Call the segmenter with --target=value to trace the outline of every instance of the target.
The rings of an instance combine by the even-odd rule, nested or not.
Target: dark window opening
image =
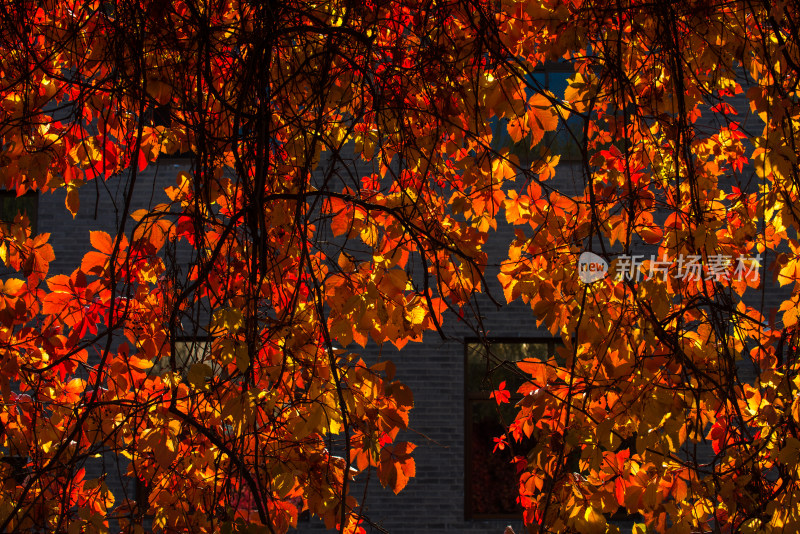
[[[510,436],[501,450],[496,439],[501,437],[516,414],[516,402],[522,398],[516,391],[525,380],[515,363],[526,358],[538,358],[546,361],[560,344],[558,340],[547,338],[535,339],[513,339],[492,341],[488,346],[477,340],[467,340],[465,347],[465,476],[465,510],[467,519],[519,518],[522,510],[517,501],[519,475],[513,461],[514,456],[526,456],[536,443],[531,439],[515,442]],[[501,382],[506,382],[505,388],[511,394],[509,402],[499,405],[490,396],[492,391],[497,389]]]
[[[39,194],[35,191],[29,191],[20,196],[14,190],[0,190],[0,222],[10,224],[14,222],[18,214],[22,214],[28,217],[32,235],[36,235],[38,230],[38,202]]]
[[[152,108],[150,109],[148,118],[152,127],[160,127],[169,128],[173,126],[172,109],[171,105],[163,105],[157,104]],[[189,159],[195,157],[195,153],[191,150],[181,150],[180,147],[177,151],[171,154],[162,153],[161,158],[172,158]]]
[[[15,455],[0,457],[0,462],[6,465],[12,480],[18,485],[22,485],[30,474],[30,471],[27,466],[29,458],[27,456]]]
[[[540,157],[540,151],[543,146],[548,148],[551,154],[560,156],[562,161],[576,161],[582,159],[581,141],[583,138],[584,122],[582,118],[571,114],[566,120],[559,118],[558,130],[545,132],[543,139],[531,148],[531,134],[527,135],[518,142],[514,141],[508,133],[506,120],[493,119],[492,125],[493,135],[493,142],[492,146],[493,150],[509,149],[509,154],[518,156],[521,166],[529,165]],[[569,79],[575,73],[568,64],[554,64],[531,72],[527,78],[528,88],[526,92],[529,98],[536,92],[550,91],[556,100],[563,100]]]

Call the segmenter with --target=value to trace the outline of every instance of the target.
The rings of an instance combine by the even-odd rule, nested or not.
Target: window
[[[15,190],[0,190],[0,222],[5,223],[13,223],[17,215],[21,213],[27,216],[30,224],[32,235],[37,234],[38,218],[38,192],[33,191],[29,191],[18,197]]]
[[[189,374],[191,366],[196,363],[211,363],[211,337],[178,337],[174,345],[176,369],[185,377]],[[153,516],[146,513],[151,489],[150,481],[140,477],[136,477],[134,485],[134,494],[138,507],[136,511],[138,515],[138,520],[142,526],[148,527],[152,524]],[[149,373],[159,375],[171,369],[171,359],[168,355],[155,362]]]
[[[508,482],[517,480],[518,475],[511,461],[514,455],[525,455],[534,443],[518,443],[508,440],[509,447],[495,453],[495,439],[505,433],[505,426],[512,421],[516,412],[515,404],[521,397],[515,392],[525,379],[515,363],[529,357],[546,360],[553,354],[559,341],[547,338],[534,339],[516,339],[494,340],[487,346],[478,340],[467,340],[465,347],[465,509],[467,519],[498,518],[518,518],[522,510],[516,502],[518,485]],[[506,381],[506,389],[511,392],[510,402],[498,406],[489,395],[502,381]]]
[[[156,104],[147,112],[146,119],[148,119],[153,127],[161,127],[168,128],[172,127],[174,120],[172,114],[172,107],[168,104],[164,105]],[[190,149],[185,146],[179,147],[177,151],[171,154],[162,153],[161,158],[169,158],[190,159],[195,157],[195,153]]]
[[[509,148],[510,153],[518,157],[521,165],[528,165],[538,157],[541,146],[548,147],[552,154],[561,156],[562,161],[575,160],[581,160],[581,146],[579,142],[583,135],[583,120],[577,116],[570,116],[566,121],[560,120],[557,131],[545,132],[544,138],[539,145],[530,148],[530,136],[526,137],[516,144],[507,132],[507,120],[494,120],[492,125],[494,142],[492,148],[499,150],[503,148]],[[533,71],[528,77],[529,88],[527,92],[529,97],[536,91],[545,90],[552,92],[557,99],[563,99],[568,85],[568,79],[575,73],[568,64],[555,64]]]
[[[191,369],[193,365],[199,363],[208,364],[211,372],[216,377],[227,377],[228,373],[220,363],[214,361],[211,356],[213,336],[199,336],[197,337],[179,337],[174,343],[174,354],[176,365],[176,369],[191,381]],[[228,504],[234,508],[236,517],[240,517],[253,521],[258,520],[258,511],[249,488],[242,478],[236,477],[235,482],[231,484],[224,484]],[[135,486],[136,500],[146,509],[151,487],[148,481],[137,478]],[[171,369],[171,358],[167,356],[161,358],[151,369],[151,373],[160,374]],[[286,501],[295,505],[298,511],[298,522],[310,522],[310,514],[308,510],[302,511],[302,499],[296,498]],[[232,429],[231,424],[224,421],[218,431],[223,434]],[[152,516],[144,516],[145,525],[149,525],[152,520]],[[212,378],[206,375],[204,379],[208,382]]]
[[[192,364],[199,363],[210,363],[211,357],[211,338],[198,337],[200,338],[180,338],[175,341],[175,354],[176,368],[186,376]],[[171,369],[171,358],[167,356],[162,358],[154,364],[151,372],[155,374],[160,374]]]
[[[5,455],[0,458],[0,463],[5,464],[10,471],[10,478],[18,485],[23,485],[25,480],[30,474],[29,469],[26,467],[28,462],[28,457],[19,455]]]

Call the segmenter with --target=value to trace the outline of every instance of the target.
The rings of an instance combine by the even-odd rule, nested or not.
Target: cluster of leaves
[[[550,361],[529,359],[518,364],[525,377],[518,414],[508,430],[512,439],[535,438],[537,445],[527,453],[527,466],[519,481],[520,500],[531,532],[572,531],[593,533],[617,531],[607,520],[620,509],[640,516],[648,532],[782,532],[800,529],[798,450],[800,363],[797,358],[798,230],[800,226],[797,134],[800,118],[797,87],[800,62],[797,7],[788,3],[626,2],[505,2],[497,19],[505,47],[529,69],[547,58],[560,58],[576,66],[561,105],[583,120],[582,161],[576,163],[585,186],[578,196],[554,189],[547,198],[538,186],[503,201],[508,223],[519,226],[500,275],[507,300],[521,299],[564,345]],[[589,247],[608,258],[640,253],[645,261],[629,276],[615,277],[621,258],[611,262],[611,275],[593,284],[583,284],[576,275],[578,255]],[[680,276],[683,259],[698,255],[706,269],[697,277]],[[745,276],[737,267],[738,258],[760,258],[761,276]],[[734,260],[719,273],[708,270],[716,256]],[[769,285],[785,286],[784,301],[764,293]],[[655,261],[669,270],[659,275]]]
[[[0,444],[4,456],[24,457],[23,471],[0,463],[0,530],[105,531],[112,520],[127,532],[141,532],[149,522],[160,531],[286,531],[306,509],[342,532],[360,532],[365,518],[348,488],[360,473],[376,472],[381,483],[399,492],[414,474],[413,445],[401,439],[414,401],[389,362],[368,365],[349,349],[372,341],[402,346],[440,328],[446,310],[480,326],[478,314],[466,313],[485,284],[486,244],[502,212],[515,234],[499,276],[507,301],[521,299],[564,344],[557,359],[522,361],[519,412],[501,445],[531,440],[537,444],[520,458],[519,496],[530,531],[606,532],[608,516],[619,508],[641,515],[651,531],[778,531],[798,529],[797,303],[798,172],[796,142],[800,122],[798,13],[790,3],[515,1],[252,2],[47,0],[2,3],[0,14],[0,183],[11,190],[64,191],[68,212],[78,214],[81,185],[117,179],[124,194],[116,233],[92,232],[92,249],[71,274],[49,273],[55,255],[47,234],[33,235],[24,216],[0,230],[0,257],[8,269],[0,301]],[[757,255],[792,296],[771,314],[760,303],[764,285],[752,278],[674,276],[682,258]],[[641,276],[582,285],[577,275],[577,257],[587,245],[606,253],[633,253],[640,241],[671,267],[665,277]],[[163,203],[130,213],[148,167],[178,152],[190,155]],[[560,188],[556,170],[566,166],[545,144],[570,115],[584,126],[570,131],[583,157],[569,167],[583,182],[578,195]],[[87,479],[84,465],[95,455],[114,459],[126,475],[147,482],[140,496],[113,495],[104,479]],[[557,95],[538,86],[530,74],[556,60],[575,67],[566,92]],[[523,167],[511,149],[492,146],[493,124],[538,155]],[[182,356],[187,336],[202,341],[202,350]],[[506,402],[511,394],[501,387],[493,398]]]
[[[66,191],[66,210],[78,215],[82,184],[115,180],[124,192],[116,233],[91,232],[92,249],[71,274],[49,272],[55,256],[47,234],[33,235],[26,216],[0,230],[0,256],[11,273],[3,282],[0,306],[0,451],[0,531],[101,532],[118,525],[124,532],[161,531],[286,531],[305,510],[343,532],[362,532],[365,518],[348,488],[361,472],[375,472],[380,483],[398,493],[414,475],[413,445],[400,437],[414,400],[388,362],[369,365],[345,347],[370,340],[401,346],[440,326],[445,308],[466,303],[481,285],[485,230],[476,230],[470,220],[491,221],[493,169],[488,159],[476,166],[473,148],[487,143],[470,135],[483,120],[463,112],[482,98],[473,84],[481,49],[464,30],[475,22],[466,7],[438,8],[420,15],[411,3],[395,2],[355,6],[348,2],[47,1],[2,3],[0,30],[0,181],[7,190]],[[140,190],[150,195],[152,175],[143,173],[163,156],[190,154],[162,204],[131,212]],[[106,478],[88,479],[86,468],[94,457],[112,463],[144,489],[135,495],[113,495]],[[457,200],[468,217],[454,215],[448,205]]]

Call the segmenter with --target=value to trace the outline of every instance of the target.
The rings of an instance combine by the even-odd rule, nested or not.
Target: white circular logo
[[[595,282],[604,278],[608,271],[608,264],[605,259],[591,252],[586,251],[581,254],[578,261],[578,274],[581,281],[588,284]]]

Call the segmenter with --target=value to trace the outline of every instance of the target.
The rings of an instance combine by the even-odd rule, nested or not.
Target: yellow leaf
[[[505,159],[497,158],[492,163],[492,174],[494,179],[499,181],[514,180],[516,174],[511,164]]]
[[[508,303],[510,303],[521,295],[521,287],[518,280],[513,276],[502,273],[498,273],[498,278],[503,288],[505,298]]]
[[[567,102],[569,106],[579,113],[586,112],[589,103],[596,93],[596,89],[593,82],[588,80],[580,73],[576,73],[569,81],[569,85],[565,91],[564,98]]]
[[[400,269],[390,269],[386,274],[390,282],[397,290],[401,292],[405,291],[408,280],[407,274],[404,270]]]
[[[225,308],[220,310],[219,310],[214,314],[214,318],[212,322],[214,329],[224,329],[230,332],[235,332],[243,325],[243,316],[241,311],[235,308]]]
[[[339,344],[343,347],[347,347],[354,339],[352,323],[346,319],[341,319],[332,322],[330,327],[330,334],[332,338],[336,339]]]
[[[145,359],[139,357],[131,354],[128,358],[127,363],[131,368],[138,371],[143,372],[152,367],[153,367],[153,362],[149,360]]]
[[[791,413],[793,418],[796,423],[800,424],[800,397],[796,397],[792,404]]]
[[[409,317],[412,325],[421,325],[424,321],[427,315],[425,308],[420,306],[417,306],[410,311]]]
[[[781,267],[778,277],[779,284],[782,286],[790,283],[794,281],[800,280],[800,268],[799,270],[800,265],[797,260],[798,259],[794,259],[789,259],[785,266]]]
[[[527,134],[527,127],[525,123],[524,117],[517,117],[509,120],[507,126],[507,131],[512,140],[516,143],[519,143]]]
[[[131,215],[131,218],[138,222],[143,218],[149,213],[149,211],[145,209],[135,210]]]
[[[277,493],[280,498],[285,498],[294,487],[296,479],[294,475],[289,471],[283,471],[272,477],[272,489]]]
[[[14,278],[10,278],[4,281],[0,280],[0,292],[5,295],[10,296],[15,296],[24,285],[24,281]]]
[[[177,444],[177,439],[167,432],[162,432],[163,440],[159,445],[153,447],[152,451],[156,459],[156,460],[163,469],[168,469],[177,456],[178,449]]]
[[[360,236],[363,242],[368,246],[373,247],[377,245],[379,236],[379,232],[376,226],[371,224],[367,224],[365,228],[360,231]]]
[[[583,518],[585,522],[585,527],[582,531],[588,534],[604,534],[606,531],[606,520],[604,516],[592,507],[590,506],[584,511]]]

